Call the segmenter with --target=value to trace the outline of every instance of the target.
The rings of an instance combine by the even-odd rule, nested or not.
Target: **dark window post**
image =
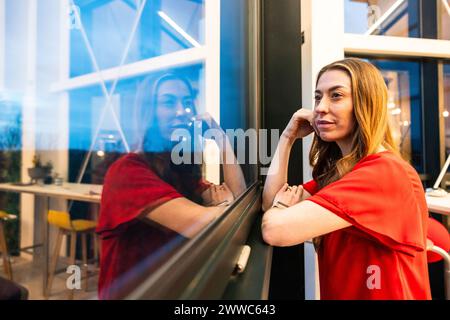
[[[293,113],[301,107],[301,35],[300,12],[300,0],[263,0],[263,7],[264,49],[263,86],[263,121],[262,128],[269,129],[279,129],[281,133],[287,124]],[[304,280],[303,245],[284,248],[274,248],[273,255],[269,299],[304,299]],[[302,146],[300,140],[292,149],[289,165],[288,183],[293,184],[300,184],[302,180]],[[267,147],[270,148],[270,141]]]

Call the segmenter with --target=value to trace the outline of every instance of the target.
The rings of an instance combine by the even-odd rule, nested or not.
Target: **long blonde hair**
[[[322,75],[326,72],[332,70],[340,70],[346,72],[351,80],[353,107],[353,112],[355,123],[352,134],[351,152],[344,157],[336,142],[326,142],[315,134],[309,156],[310,164],[313,168],[312,177],[317,182],[319,190],[338,180],[351,171],[362,158],[375,153],[380,145],[398,154],[388,121],[388,112],[387,108],[388,94],[387,87],[381,74],[377,68],[368,62],[354,58],[348,58],[330,64],[322,68],[317,76],[316,87]],[[320,245],[321,237],[313,239],[316,246]]]

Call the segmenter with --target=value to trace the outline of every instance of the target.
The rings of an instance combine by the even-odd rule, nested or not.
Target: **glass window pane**
[[[71,8],[71,53],[73,57],[71,61],[71,77],[101,70],[154,57],[182,50],[201,46],[204,42],[204,0],[198,0],[129,0],[97,1],[73,0]]]
[[[384,78],[388,88],[388,99],[389,121],[394,138],[403,158],[411,163],[420,174],[424,172],[423,154],[422,125],[421,79],[420,62],[382,59],[376,58],[366,59],[379,68]]]
[[[445,63],[443,64],[444,68],[443,78],[442,81],[444,94],[443,99],[444,97],[443,104],[443,116],[445,120],[445,141],[446,155],[450,154],[450,119],[449,115],[450,109],[450,63]]]
[[[438,2],[438,11],[439,35],[439,39],[446,40],[450,40],[450,4],[448,0],[437,0]]]
[[[419,37],[419,0],[406,0],[402,1],[394,0],[345,0],[345,32],[350,33],[370,35],[379,35],[409,37]]]
[[[227,213],[230,204],[257,180],[256,149],[250,148],[258,145],[254,131],[248,132],[255,120],[249,92],[254,84],[249,83],[249,51],[250,35],[247,3],[239,0],[222,1],[217,9],[206,12],[205,0],[71,0],[27,1],[5,0],[5,47],[0,49],[4,53],[5,69],[0,71],[0,209],[18,217],[7,225],[8,244],[19,267],[15,279],[29,288],[32,299],[43,299],[46,292],[53,299],[66,299],[72,292],[66,281],[71,274],[58,272],[75,263],[84,272],[86,246],[89,269],[89,291],[75,291],[75,299],[98,298],[97,289],[104,291],[100,298],[121,297],[150,276],[191,239],[215,226],[215,222]],[[210,25],[221,37],[217,45],[205,40],[204,24],[221,19],[222,24]],[[89,234],[86,245],[81,235],[76,236],[76,252],[71,249],[74,244],[57,235],[61,231]],[[20,256],[19,248],[43,244],[32,251],[33,262]],[[101,246],[100,269],[95,264],[99,262],[94,234],[99,234]],[[24,195],[26,188],[38,188],[35,201]],[[43,259],[48,244],[50,265]],[[45,229],[49,221],[49,239]],[[55,274],[52,281],[46,277]]]

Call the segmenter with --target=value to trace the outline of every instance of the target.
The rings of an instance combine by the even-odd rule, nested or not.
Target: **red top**
[[[389,151],[366,156],[344,177],[317,192],[317,185],[313,180],[302,186],[312,195],[308,200],[320,205],[352,224],[352,226],[332,232],[324,236],[318,253],[321,299],[431,299],[429,283],[426,248],[428,213],[424,192],[419,176],[410,165]]]
[[[120,298],[134,288],[154,270],[158,268],[173,251],[187,240],[177,233],[146,218],[146,214],[158,206],[172,199],[184,196],[173,187],[164,181],[149,168],[144,159],[137,154],[131,153],[116,161],[109,169],[105,177],[101,201],[99,222],[96,230],[102,240],[101,257],[99,281],[99,299],[113,299]],[[195,186],[200,194],[211,185],[204,181],[197,181]]]

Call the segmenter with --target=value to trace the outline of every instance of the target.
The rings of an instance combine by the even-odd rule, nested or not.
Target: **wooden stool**
[[[63,239],[63,235],[70,235],[69,265],[75,265],[76,243],[78,234],[81,234],[82,246],[82,259],[84,274],[85,290],[87,290],[88,281],[87,256],[87,234],[93,234],[95,251],[96,253],[98,245],[95,230],[97,224],[96,221],[79,219],[81,220],[71,220],[70,213],[60,211],[50,210],[48,213],[48,223],[58,228],[58,232],[53,255],[51,260],[48,278],[48,285],[45,291],[45,296],[48,297],[51,291],[53,279],[55,274],[59,255]],[[73,290],[70,290],[69,295],[69,299],[73,299]]]
[[[4,269],[7,277],[8,277],[8,279],[12,281],[13,279],[12,269],[10,259],[9,253],[7,245],[6,237],[5,222],[16,219],[18,218],[14,215],[9,214],[3,211],[0,211],[0,252],[2,253]]]

